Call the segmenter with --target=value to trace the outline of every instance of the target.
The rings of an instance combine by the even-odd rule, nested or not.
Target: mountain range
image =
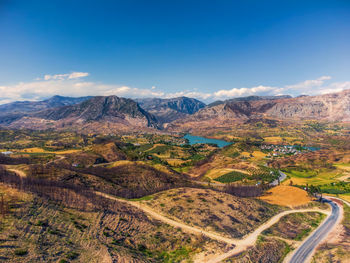
[[[136,99],[140,106],[150,113],[154,115],[160,123],[164,124],[165,123],[169,123],[175,120],[186,117],[190,115],[195,113],[206,106],[204,103],[196,99],[184,97],[177,97],[179,98],[164,99],[156,98]]]
[[[75,97],[65,97],[57,95],[54,96],[48,99],[41,101],[18,101],[6,104],[0,105],[0,115],[2,115],[10,113],[25,113],[38,111],[46,109],[64,106],[76,104],[77,104],[93,97],[90,96],[82,97],[73,98]]]
[[[227,127],[252,120],[257,119],[269,119],[287,121],[295,121],[312,120],[342,122],[350,122],[350,90],[345,90],[341,92],[315,96],[302,96],[294,98],[288,97],[284,97],[268,98],[260,97],[252,99],[250,96],[248,100],[238,99],[228,100],[222,103],[209,105],[196,113],[184,119],[176,120],[167,128],[172,131],[190,131],[195,127],[200,127],[203,129],[213,127]]]
[[[350,89],[341,92],[316,96],[302,96],[294,98],[290,96],[252,96],[215,102],[207,105],[195,99],[184,97],[169,99],[161,99],[157,98],[132,100],[115,96],[107,96],[85,97],[76,98],[56,96],[46,100],[37,102],[16,102],[0,105],[0,125],[11,128],[48,129],[72,129],[84,132],[96,132],[109,133],[117,131],[141,131],[166,129],[168,131],[191,131],[194,127],[209,128],[222,126],[226,127],[256,119],[283,120],[291,121],[312,120],[344,122],[350,122]]]

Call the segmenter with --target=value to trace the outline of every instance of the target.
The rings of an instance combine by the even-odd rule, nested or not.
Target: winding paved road
[[[312,254],[315,249],[332,230],[336,224],[339,218],[340,214],[340,209],[338,205],[334,202],[330,200],[326,199],[326,202],[330,204],[332,208],[331,214],[324,223],[305,240],[302,244],[293,254],[289,262],[292,263],[300,263],[307,262],[310,258]]]
[[[280,176],[278,177],[280,178],[275,180],[271,183],[269,184],[272,186],[276,186],[287,178],[287,175],[281,171],[279,171]]]
[[[233,244],[235,247],[225,253],[216,255],[212,255],[211,257],[204,259],[202,257],[200,261],[196,260],[194,262],[207,263],[217,263],[222,261],[232,256],[242,252],[255,244],[258,237],[262,232],[276,223],[284,216],[293,213],[304,212],[321,212],[327,214],[327,211],[322,210],[318,209],[299,209],[284,211],[274,216],[267,221],[252,232],[248,234],[241,239],[229,238],[217,233],[206,231],[200,228],[190,226],[181,222],[171,219],[165,216],[154,210],[150,207],[146,205],[141,202],[128,200],[117,197],[100,192],[94,192],[97,194],[105,197],[106,198],[130,204],[131,205],[142,210],[147,214],[154,218],[170,225],[174,227],[179,227],[184,231],[188,233],[197,234],[201,234],[206,236],[215,240],[224,242],[228,244]]]
[[[321,211],[317,209],[305,209],[285,211],[276,215],[256,229],[256,230],[246,236],[242,239],[227,238],[217,233],[206,231],[202,229],[190,226],[163,216],[149,207],[140,202],[136,202],[123,199],[100,192],[95,193],[111,199],[127,203],[142,210],[154,218],[164,222],[175,227],[179,227],[187,232],[201,234],[216,240],[235,245],[235,247],[227,252],[220,255],[216,255],[212,258],[205,260],[205,262],[216,263],[243,251],[249,247],[255,244],[258,236],[261,232],[276,223],[277,223],[280,218],[290,213],[318,211],[325,213],[325,211]],[[331,205],[332,211],[328,217],[301,245],[291,256],[289,263],[303,263],[310,259],[315,249],[332,230],[337,223],[340,217],[340,208],[336,203],[328,199],[324,200]],[[11,170],[21,176],[25,176],[25,172],[12,168]]]

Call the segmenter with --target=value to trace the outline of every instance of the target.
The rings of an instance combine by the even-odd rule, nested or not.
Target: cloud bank
[[[298,83],[281,87],[266,86],[262,85],[251,87],[246,87],[227,89],[220,89],[212,93],[202,92],[195,90],[187,90],[170,93],[165,93],[158,88],[153,86],[148,89],[143,89],[120,85],[110,85],[99,83],[86,81],[86,77],[90,74],[86,72],[72,72],[70,73],[51,75],[46,75],[31,82],[21,82],[17,84],[8,86],[0,86],[0,104],[16,101],[21,101],[28,100],[32,101],[45,99],[54,95],[71,96],[77,97],[80,96],[87,96],[102,95],[100,96],[114,95],[133,98],[151,97],[170,98],[184,96],[195,98],[206,101],[223,100],[238,97],[254,95],[279,95],[283,94],[300,95],[314,95],[342,91],[340,90],[350,89],[350,81],[328,83],[332,80],[330,76],[322,76],[313,80],[308,80]]]

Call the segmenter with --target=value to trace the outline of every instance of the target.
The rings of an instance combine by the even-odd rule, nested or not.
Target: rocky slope
[[[317,96],[305,96],[294,98],[288,98],[249,100],[230,100],[211,106],[210,105],[194,114],[183,119],[175,121],[168,126],[168,130],[175,131],[190,131],[195,127],[199,127],[203,128],[210,127],[229,127],[241,122],[246,122],[255,119],[269,119],[293,121],[308,120],[330,121],[345,122],[350,122],[350,90],[346,90],[341,92]]]
[[[140,104],[140,106],[144,109],[152,114],[157,117],[158,121],[161,123],[168,123],[173,121],[177,119],[183,118],[195,113],[199,110],[205,107],[205,104],[198,100],[192,98],[182,97],[177,97],[179,98],[165,99],[156,98],[140,99],[135,100]]]
[[[216,101],[208,105],[209,107],[216,106],[222,104],[234,102],[241,101],[250,101],[269,100],[275,100],[282,99],[293,98],[289,95],[280,95],[276,96],[256,96],[240,97],[227,100],[223,101]]]
[[[78,104],[49,109],[25,115],[7,125],[11,128],[28,128],[33,129],[64,128],[71,128],[79,131],[88,132],[97,132],[108,133],[116,131],[129,131],[134,129],[139,130],[146,128],[159,128],[155,117],[144,110],[134,101],[130,99],[122,98],[115,96],[101,97],[103,96],[97,96]]]

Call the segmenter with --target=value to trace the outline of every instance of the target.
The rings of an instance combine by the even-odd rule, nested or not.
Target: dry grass
[[[244,157],[248,157],[246,158],[251,157],[251,153],[247,152],[243,152],[240,154]]]
[[[350,202],[350,195],[348,194],[342,194],[340,195],[338,196],[346,201]]]
[[[37,147],[32,147],[34,148],[26,148],[21,151],[21,152],[26,153],[46,153],[61,154],[68,154],[80,152],[82,150],[73,150],[75,149],[60,151],[47,151],[41,148]]]
[[[202,236],[187,234],[166,224],[150,219],[139,210],[121,203],[114,208],[113,212],[102,211],[82,211],[64,207],[53,202],[35,197],[25,202],[18,203],[16,211],[11,208],[11,215],[7,216],[7,222],[2,222],[0,229],[0,261],[12,263],[23,262],[80,262],[105,263],[118,262],[122,263],[131,262],[190,262],[193,255],[199,253],[213,253],[213,251],[222,251],[226,246],[222,243],[216,242]],[[4,191],[19,198],[24,194],[0,185],[0,192]]]
[[[291,183],[291,181],[293,185],[306,185],[308,182],[308,178],[303,178],[293,177],[292,179],[288,179],[282,182],[282,185],[289,186]]]
[[[110,168],[126,165],[133,165],[138,164],[143,165],[147,165],[151,166],[159,171],[167,173],[171,173],[171,172],[168,167],[165,166],[161,164],[154,164],[148,163],[144,161],[138,161],[120,160],[122,161],[117,161],[112,163],[112,164],[107,167]]]
[[[178,188],[154,194],[150,200],[143,201],[154,210],[170,218],[191,226],[199,227],[207,231],[217,232],[227,237],[239,238],[251,232],[257,227],[262,224],[279,211],[278,206],[272,206],[259,200],[248,198],[241,198],[207,189],[183,188]]]
[[[237,169],[229,168],[223,168],[219,169],[213,169],[207,172],[206,176],[212,179],[215,179],[221,176],[230,172],[235,171],[242,173],[247,173],[246,171]]]
[[[265,143],[274,144],[281,144],[283,141],[284,140],[280,137],[276,136],[274,137],[265,137],[264,139]]]
[[[252,153],[253,157],[260,159],[264,158],[267,154],[264,153],[260,151],[255,151]]]
[[[153,147],[145,151],[146,152],[152,151],[154,149],[159,146],[167,146],[164,144],[154,144]]]
[[[112,163],[109,167],[117,167],[123,165],[133,164],[136,163],[128,160],[119,160],[121,161],[116,161]],[[140,162],[143,164],[144,164],[144,162]]]
[[[18,201],[28,201],[32,198],[30,194],[23,192],[20,191],[14,188],[12,188],[2,184],[0,184],[0,194],[4,196],[4,200],[7,201],[15,202]]]
[[[166,159],[167,162],[172,166],[178,166],[182,165],[187,162],[187,161],[179,159],[175,159],[171,158],[172,159]]]
[[[261,197],[259,198],[271,204],[273,204],[290,207],[295,207],[307,204],[311,201],[311,199],[308,195],[306,191],[302,190],[302,189],[291,186],[287,186],[281,185],[273,188],[269,190],[267,195]]]
[[[349,171],[350,173],[350,164],[336,164],[334,165],[340,169],[347,171]]]

